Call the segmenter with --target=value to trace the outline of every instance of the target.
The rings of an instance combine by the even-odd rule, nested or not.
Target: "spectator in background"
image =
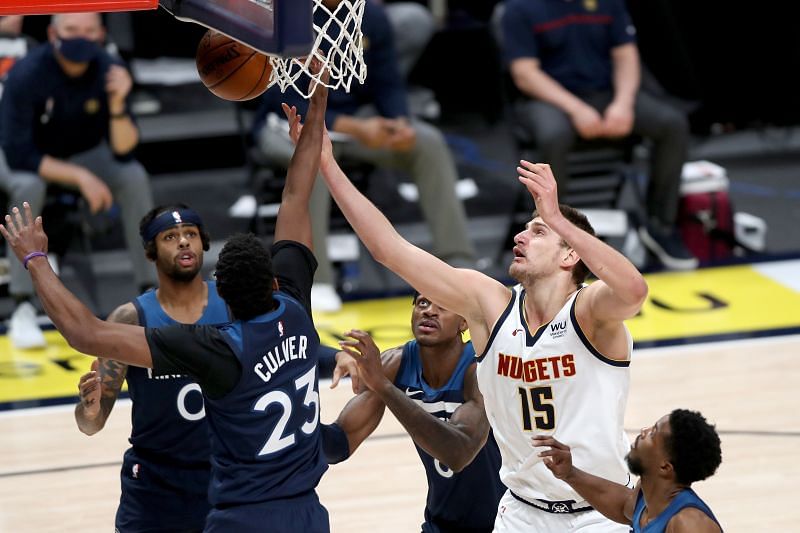
[[[0,158],[0,186],[8,193],[11,206],[29,201],[35,216],[41,213],[48,183],[78,189],[93,214],[109,210],[115,201],[120,205],[126,243],[131,255],[136,282],[143,288],[154,284],[154,273],[139,250],[138,221],[141,214],[152,208],[153,201],[147,171],[131,156],[139,140],[138,129],[129,112],[126,102],[133,82],[127,70],[102,49],[105,33],[99,13],[55,14],[48,30],[48,42],[36,48],[15,64],[9,73],[0,107],[0,145],[5,156]],[[31,303],[33,287],[21,264],[11,261],[11,279],[9,291],[17,303],[8,328],[13,345],[21,349],[45,347],[45,340],[37,323],[35,309]]]
[[[433,234],[433,246],[436,256],[455,264],[472,264],[475,259],[474,247],[467,235],[466,213],[455,193],[457,173],[454,161],[441,132],[431,125],[409,116],[405,83],[399,72],[392,29],[383,6],[372,1],[367,1],[363,17],[364,57],[369,74],[364,84],[352,84],[350,94],[342,90],[331,92],[325,122],[329,130],[351,136],[351,141],[337,143],[337,155],[351,160],[368,162],[380,167],[397,168],[408,172],[419,189],[420,206]],[[321,311],[337,311],[341,306],[341,300],[335,290],[335,277],[326,249],[331,199],[323,181],[318,179],[313,191],[310,207],[313,214],[314,240],[317,244],[316,255],[319,263],[312,292],[312,308]],[[268,119],[269,114],[280,115],[283,100],[297,107],[299,113],[304,114],[308,103],[293,91],[283,93],[273,87],[265,93],[254,127],[254,136],[261,150],[272,163],[285,168],[294,149],[284,124]],[[326,5],[333,10],[340,0],[325,0]]]
[[[436,28],[433,15],[429,9],[421,4],[409,1],[371,0],[376,3],[384,5],[385,12],[390,22],[394,36],[398,67],[403,79],[406,80],[425,48],[432,38]]]
[[[508,0],[502,20],[504,54],[516,87],[529,99],[517,107],[516,114],[535,140],[545,162],[550,164],[563,192],[567,190],[566,157],[577,139],[622,138],[634,133],[653,142],[647,199],[648,221],[639,230],[644,243],[668,269],[693,269],[699,262],[686,249],[676,229],[681,171],[687,157],[689,134],[687,119],[681,112],[640,90],[640,67],[635,30],[623,0],[610,0],[602,2],[569,2],[561,0]]]

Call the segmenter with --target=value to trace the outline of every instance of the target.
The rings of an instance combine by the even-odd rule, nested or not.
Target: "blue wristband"
[[[47,253],[40,251],[35,251],[26,255],[23,259],[23,265],[26,270],[28,270],[28,262],[32,259],[36,257],[47,257]]]
[[[322,442],[323,454],[328,464],[335,464],[343,461],[348,458],[350,454],[349,443],[347,436],[343,429],[337,423],[331,424],[320,424]]]

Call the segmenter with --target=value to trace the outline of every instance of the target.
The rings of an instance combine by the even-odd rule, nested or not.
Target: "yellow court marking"
[[[800,291],[760,272],[751,266],[733,266],[707,269],[686,273],[660,273],[646,276],[651,291],[640,315],[627,322],[636,342],[658,341],[786,328],[800,328]],[[79,377],[89,369],[90,359],[73,351],[56,331],[47,331],[46,335],[49,345],[46,350],[16,351],[5,336],[0,337],[0,403],[75,396]],[[412,304],[410,295],[388,299],[348,302],[340,312],[333,314],[315,313],[315,322],[323,344],[335,347],[343,332],[355,327],[371,332],[381,350],[400,345],[411,338],[410,319]],[[787,271],[800,271],[800,260],[795,268]]]

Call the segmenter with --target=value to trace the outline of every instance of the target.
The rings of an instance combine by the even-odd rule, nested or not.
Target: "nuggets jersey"
[[[499,479],[500,457],[496,442],[490,432],[488,440],[472,462],[460,472],[456,473],[435,459],[420,447],[415,445],[426,471],[428,491],[425,513],[426,522],[431,522],[437,526],[433,531],[492,530],[498,503],[505,490]],[[394,384],[427,412],[443,420],[449,420],[454,411],[464,403],[463,387],[464,377],[469,366],[475,362],[475,353],[471,342],[466,344],[456,368],[447,383],[438,389],[430,387],[425,381],[417,341],[413,339],[403,347],[402,359]]]
[[[161,458],[176,466],[182,465],[208,464],[210,451],[203,399],[199,385],[186,375],[152,376],[152,370],[129,366],[126,378],[132,403],[132,432],[129,440],[137,451]],[[156,291],[152,290],[137,297],[133,302],[138,313],[140,325],[147,327],[159,327],[177,324],[163,309],[156,296]],[[217,292],[215,281],[208,281],[208,302],[203,314],[196,324],[221,324],[229,321],[227,306]]]
[[[319,338],[307,310],[297,301],[283,293],[277,292],[273,294],[278,304],[275,310],[247,321],[238,320],[220,329],[223,336],[241,364],[241,376],[234,388],[219,399],[206,398],[211,438],[212,477],[209,494],[210,503],[216,507],[265,502],[308,494],[314,490],[327,467],[322,451],[319,425],[320,409],[317,367]]]
[[[575,317],[575,302],[580,290],[573,294],[551,321],[532,333],[528,329],[524,314],[525,290],[518,284],[512,290],[511,300],[492,331],[477,371],[479,387],[484,397],[487,414],[502,456],[501,480],[513,493],[529,501],[538,500],[583,502],[582,498],[569,485],[555,478],[543,463],[530,439],[537,434],[551,435],[571,447],[574,465],[595,475],[627,485],[630,478],[623,458],[631,446],[622,427],[629,387],[629,366],[632,340],[628,332],[628,360],[616,361],[603,356],[591,345],[581,330]]]

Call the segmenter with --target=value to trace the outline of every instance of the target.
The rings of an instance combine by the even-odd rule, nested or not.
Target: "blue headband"
[[[203,225],[201,217],[193,210],[185,208],[164,212],[156,217],[144,228],[139,232],[145,244],[151,241],[161,232],[180,224],[190,224],[201,227]]]

